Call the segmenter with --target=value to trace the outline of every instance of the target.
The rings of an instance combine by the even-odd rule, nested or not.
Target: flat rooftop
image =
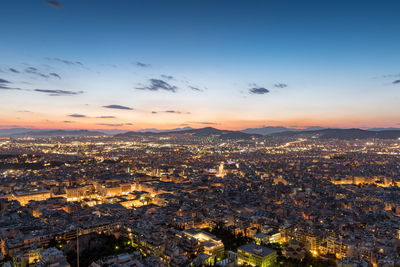
[[[242,250],[249,253],[254,254],[255,254],[261,257],[265,257],[275,252],[275,250],[262,246],[256,244],[250,243],[251,244],[246,244],[239,247],[238,250]]]

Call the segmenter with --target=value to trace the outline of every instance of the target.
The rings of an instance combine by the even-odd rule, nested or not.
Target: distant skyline
[[[187,127],[199,128],[208,126],[235,130],[265,126],[280,126],[302,128],[312,126],[358,128],[387,127],[400,127],[400,15],[400,1],[353,1],[349,0],[327,1],[274,0],[189,1],[64,0],[56,1],[28,0],[18,1],[6,0],[2,2],[0,21],[2,36],[0,43],[0,128],[101,129],[137,130],[147,128],[169,129]]]

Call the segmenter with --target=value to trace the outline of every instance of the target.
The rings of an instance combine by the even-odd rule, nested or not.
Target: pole
[[[79,217],[78,217],[77,232],[77,267],[79,267]]]

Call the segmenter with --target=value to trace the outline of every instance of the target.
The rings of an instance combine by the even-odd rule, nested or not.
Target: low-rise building
[[[254,266],[266,267],[275,266],[277,259],[277,254],[275,250],[270,249],[266,247],[255,244],[246,244],[238,248],[238,264],[248,264]]]

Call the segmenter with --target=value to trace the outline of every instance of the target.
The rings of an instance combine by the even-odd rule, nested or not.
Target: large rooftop
[[[275,252],[275,250],[262,246],[255,244],[251,243],[249,244],[245,244],[238,248],[238,250],[242,250],[249,253],[256,254],[262,257],[265,257]]]

